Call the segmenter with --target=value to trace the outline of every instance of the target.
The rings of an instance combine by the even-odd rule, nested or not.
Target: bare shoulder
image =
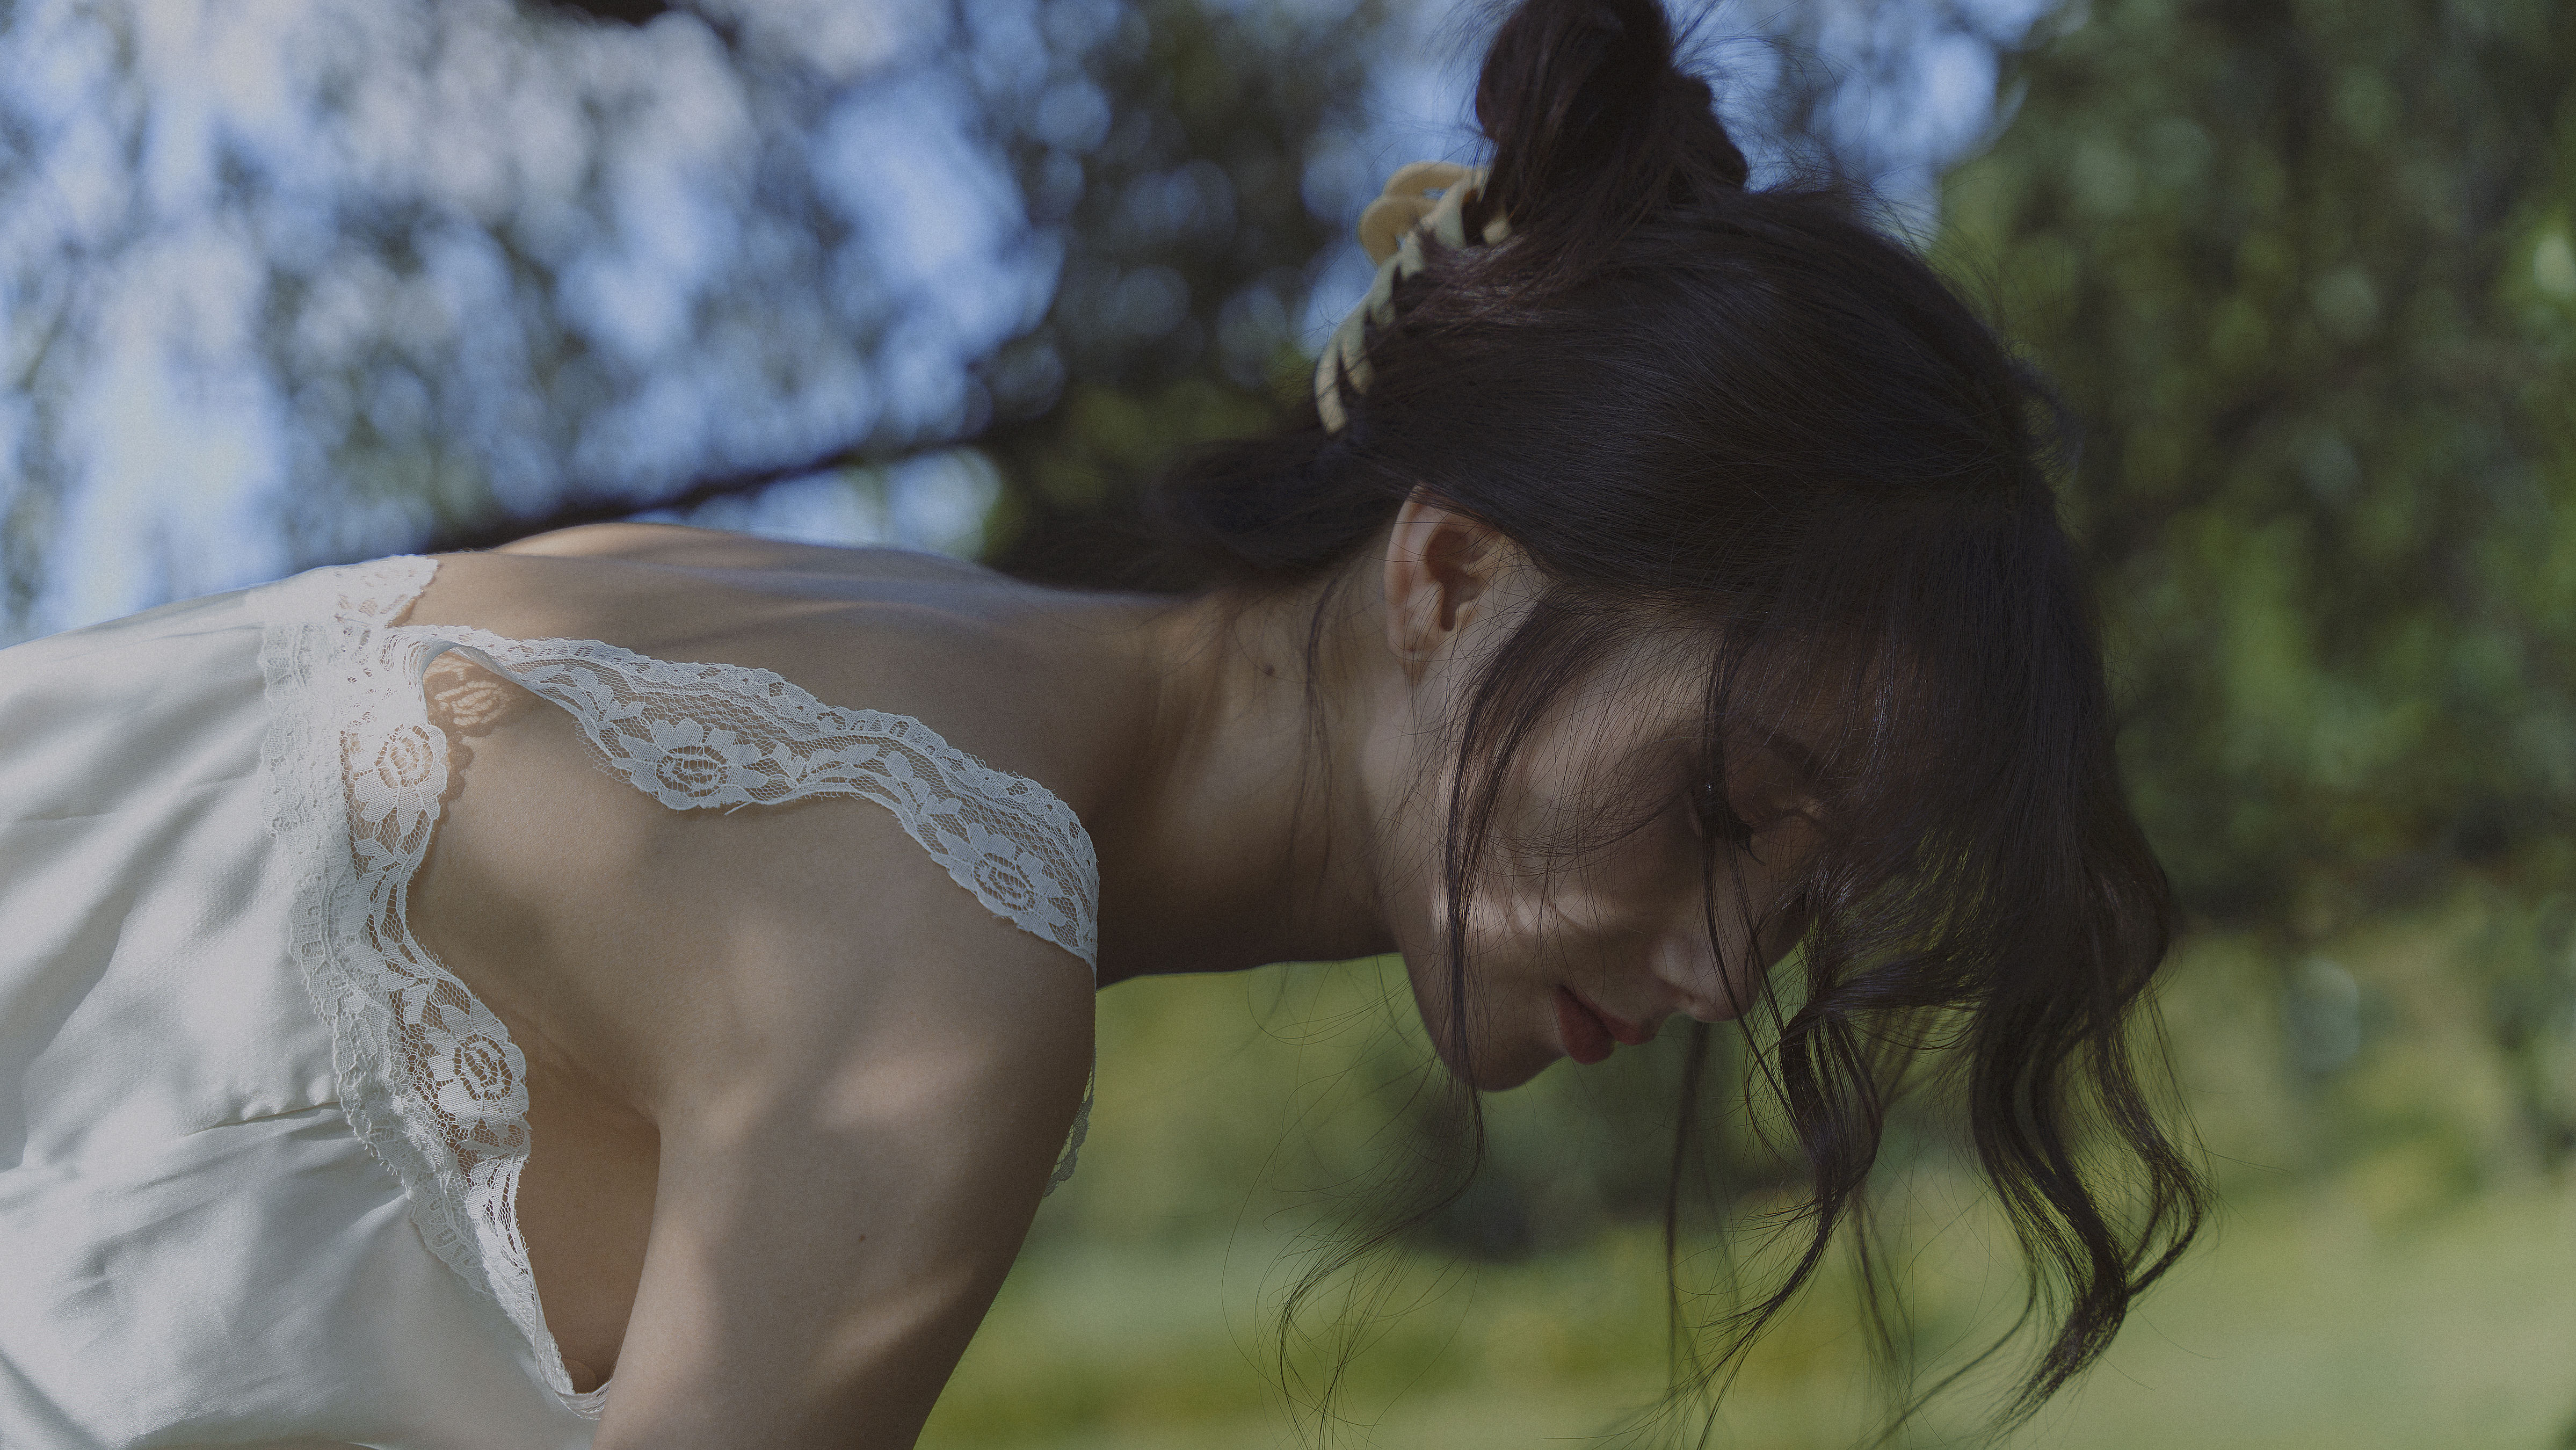
[[[628,972],[612,999],[627,1061],[652,1063],[659,1078],[644,1086],[661,1146],[645,1267],[617,1367],[619,1395],[600,1443],[909,1443],[1018,1250],[1074,1113],[1092,1057],[1091,974],[1065,951],[997,918],[939,868],[872,802],[818,801],[790,807],[680,816],[576,897],[601,919],[570,924]]]
[[[1095,765],[1119,741],[1127,707],[1094,636],[1056,624],[1057,596],[961,561],[894,550],[822,548],[666,525],[610,524],[560,531],[489,552],[446,556],[409,622],[472,625],[507,637],[598,640],[658,659],[729,664],[776,673],[829,706],[870,709],[921,720],[962,751],[1006,772],[1039,781],[1083,814],[1101,802],[1106,785]]]
[[[1088,1062],[1091,974],[1060,947],[992,914],[877,802],[840,796],[732,811],[676,810],[598,768],[577,722],[514,691],[518,702],[464,743],[470,762],[447,809],[422,886],[463,956],[496,964],[476,991],[517,998],[518,1020],[543,1025],[585,1072],[605,1080],[637,1107],[694,1094],[748,1056],[774,1068],[821,1073],[827,1052],[883,1064],[926,1051],[947,1070],[971,1072],[988,1052],[1028,1063]],[[509,637],[599,640],[663,660],[721,663],[776,673],[828,706],[913,717],[986,764],[1045,785],[1084,814],[1088,740],[1046,717],[1047,694],[1025,685],[1061,663],[968,608],[873,589],[855,594],[722,578],[695,564],[641,565],[618,554],[453,555],[413,613],[415,624],[470,624]],[[669,535],[695,558],[766,545],[704,531],[621,525],[581,531],[605,546]]]
[[[619,1088],[655,1117],[657,1102],[692,1098],[713,1081],[744,1080],[743,1065],[822,1074],[840,1057],[881,1062],[927,1050],[968,1066],[992,1049],[1013,1057],[1088,1061],[1092,974],[1064,948],[998,916],[925,851],[884,804],[840,796],[732,810],[674,810],[593,765],[568,716],[535,707],[472,742],[472,757],[441,825],[420,902],[447,922],[456,956],[512,964],[492,990],[590,1057],[604,1075],[639,1074]]]
[[[634,950],[614,954],[635,987],[618,1033],[669,1077],[653,1088],[657,1121],[702,1114],[712,1094],[740,1094],[739,1109],[755,1114],[839,1101],[861,1081],[898,1083],[917,1095],[905,1132],[945,1121],[951,1110],[991,1114],[1036,1117],[1022,1144],[1029,1164],[1047,1163],[1090,1064],[1093,984],[1088,966],[1062,948],[998,916],[929,856],[885,807],[863,800],[831,799],[731,812],[661,812],[653,830],[570,899],[585,902],[581,935],[605,939],[611,920],[629,921]],[[1005,1149],[1022,1135],[998,1133],[990,1145]]]
[[[1092,1057],[1092,976],[1080,959],[1000,918],[929,858],[881,805],[843,797],[726,811],[675,811],[570,758],[561,717],[527,710],[477,746],[413,906],[440,928],[432,944],[561,1083],[594,1083],[651,1122],[659,1146],[639,1281],[624,1325],[605,1445],[907,1443],[1016,1253],[1075,1110]]]
[[[644,1249],[601,1445],[908,1443],[1018,1248],[1075,1110],[1092,1060],[1092,972],[1066,949],[995,914],[873,800],[837,796],[732,810],[675,810],[593,765],[574,718],[525,699],[459,739],[465,763],[412,898],[416,927],[557,1083],[580,1084],[650,1121],[659,1145]],[[827,703],[915,716],[989,763],[1050,785],[1079,769],[1084,741],[1030,709],[1031,680],[1064,663],[979,607],[978,570],[940,563],[965,583],[762,564],[764,543],[646,533],[554,540],[570,549],[452,556],[408,622],[471,625],[509,637],[597,639],[659,658],[769,668]]]

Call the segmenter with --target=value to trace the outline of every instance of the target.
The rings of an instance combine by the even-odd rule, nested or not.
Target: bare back
[[[619,1375],[603,1446],[684,1399],[732,1358],[763,1353],[757,1314],[853,1342],[837,1351],[868,1365],[870,1415],[897,1429],[927,1406],[1016,1248],[1088,1065],[1091,984],[1078,961],[994,916],[951,882],[877,805],[840,799],[719,812],[669,810],[602,771],[568,715],[453,655],[434,665],[428,685],[451,744],[454,786],[409,902],[413,930],[502,1021],[527,1058],[531,1147],[516,1207],[546,1315],[579,1389]],[[1102,777],[1120,710],[1104,669],[1021,588],[963,564],[888,551],[820,549],[653,526],[602,526],[446,560],[406,623],[473,626],[505,637],[597,640],[655,658],[772,670],[828,705],[914,717],[994,768],[1043,783],[1085,818],[1115,782]],[[777,1406],[785,1433],[822,1408]],[[946,1184],[923,1202],[886,1186]],[[812,1268],[798,1287],[740,1280],[791,1275]]]

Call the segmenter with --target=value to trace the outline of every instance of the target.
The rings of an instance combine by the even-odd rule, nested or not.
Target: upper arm
[[[684,1065],[660,1086],[660,1171],[644,1269],[598,1444],[604,1450],[651,1446],[908,1447],[1016,1254],[1049,1176],[1090,1068],[1091,979],[1078,960],[991,915],[906,839],[862,843],[864,890],[807,910],[792,889],[734,921],[718,986],[690,994],[661,1056]],[[836,808],[876,813],[866,802],[833,802]]]

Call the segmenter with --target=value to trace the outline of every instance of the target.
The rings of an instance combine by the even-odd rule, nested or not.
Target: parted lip
[[[1639,1025],[1606,1011],[1586,995],[1569,987],[1568,992],[1588,1011],[1601,1021],[1614,1040],[1623,1045],[1635,1046],[1649,1041],[1654,1035],[1653,1027]]]

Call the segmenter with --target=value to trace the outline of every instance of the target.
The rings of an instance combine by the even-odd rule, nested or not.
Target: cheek
[[[1567,975],[1588,978],[1647,961],[1660,941],[1682,924],[1696,933],[1702,919],[1703,886],[1695,847],[1687,851],[1665,842],[1642,840],[1609,847],[1579,862],[1562,863],[1551,871],[1500,874],[1479,888],[1471,913],[1471,940],[1482,977],[1542,979],[1546,988]]]
[[[1570,873],[1567,916],[1592,928],[1596,933],[1661,934],[1679,914],[1699,920],[1706,889],[1702,844],[1677,810],[1659,818],[1585,862],[1580,872]]]
[[[1370,795],[1374,826],[1365,842],[1365,875],[1388,943],[1410,963],[1418,963],[1445,950],[1447,899],[1441,841],[1432,828],[1438,809],[1428,800],[1392,790]]]
[[[1552,1035],[1553,998],[1525,975],[1506,964],[1483,961],[1471,970],[1468,986],[1463,1038],[1451,1006],[1451,981],[1447,961],[1436,953],[1404,957],[1411,993],[1433,1050],[1448,1070],[1479,1091],[1501,1091],[1527,1082],[1559,1057]]]

